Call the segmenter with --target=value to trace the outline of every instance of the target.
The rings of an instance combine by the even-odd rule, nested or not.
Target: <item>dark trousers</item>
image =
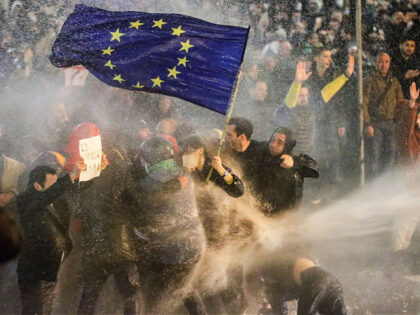
[[[22,310],[21,314],[28,314],[47,315],[51,313],[54,296],[53,292],[56,284],[56,282],[39,281],[29,282],[23,282],[19,281],[19,287],[21,298]]]
[[[182,299],[184,305],[190,315],[194,315],[205,314],[204,308],[197,294],[191,290],[182,296],[175,296],[178,290],[182,289],[188,280],[190,275],[198,261],[199,255],[183,263],[177,264],[164,264],[157,261],[149,261],[145,258],[138,266],[140,283],[142,287],[143,305],[144,314],[157,314],[163,311],[159,308],[164,305],[165,312],[168,312],[167,306],[172,307],[172,300]],[[171,309],[170,312],[175,314],[175,310]]]
[[[374,133],[374,137],[365,136],[366,159],[367,173],[367,177],[372,178],[380,174],[393,166],[395,162],[395,123],[390,119],[389,121],[377,121],[373,123]]]
[[[78,309],[78,314],[94,314],[96,304],[103,287],[109,276],[113,275],[117,289],[125,301],[124,308],[124,315],[136,314],[136,301],[135,301],[137,289],[129,280],[129,273],[131,265],[128,263],[116,263],[114,264],[105,264],[88,266],[84,263],[84,281],[82,297]]]
[[[233,266],[228,268],[228,271],[226,275],[227,279],[227,287],[213,294],[202,294],[203,302],[206,313],[210,315],[226,314],[237,315],[243,314],[248,305],[243,287],[243,270],[242,266]]]

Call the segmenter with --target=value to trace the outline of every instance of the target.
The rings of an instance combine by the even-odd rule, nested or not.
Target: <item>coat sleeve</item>
[[[348,80],[348,78],[343,74],[331,82],[326,85],[322,90],[321,93],[323,101],[326,103],[341,89]]]
[[[301,85],[293,82],[291,85],[287,94],[284,102],[287,107],[290,108],[294,108],[296,105],[301,87]]]
[[[52,203],[64,193],[66,189],[72,185],[72,182],[69,175],[67,173],[66,175],[58,179],[57,182],[43,192],[40,192],[40,202],[44,205],[46,206]]]
[[[305,154],[300,154],[299,156],[295,157],[294,156],[295,168],[299,169],[299,171],[302,177],[305,177],[318,178],[319,176],[318,168],[317,163],[314,159],[309,156]]]
[[[233,182],[231,184],[227,184],[221,175],[214,171],[210,179],[212,182],[221,188],[230,196],[236,198],[241,197],[244,193],[244,187],[242,182],[240,178],[236,175],[232,173],[231,174],[233,178]],[[228,167],[224,166],[225,169],[230,170]]]

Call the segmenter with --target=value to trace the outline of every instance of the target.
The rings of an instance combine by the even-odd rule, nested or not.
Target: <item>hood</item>
[[[79,140],[94,137],[100,135],[99,127],[95,124],[90,122],[83,122],[74,128],[71,133],[69,145],[66,147],[65,152],[70,156],[65,166],[66,170],[71,171],[73,167],[76,162],[80,157],[79,152]]]
[[[286,154],[291,155],[293,149],[296,145],[296,141],[293,136],[293,134],[291,130],[285,127],[278,127],[277,130],[276,128],[270,137],[270,141],[274,134],[285,134],[286,136],[286,141],[284,150],[282,154]]]

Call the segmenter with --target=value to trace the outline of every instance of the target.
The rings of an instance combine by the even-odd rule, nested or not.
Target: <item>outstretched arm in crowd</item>
[[[301,87],[302,83],[306,81],[312,73],[313,72],[306,73],[305,64],[303,61],[299,61],[296,68],[295,80],[294,81],[291,85],[285,99],[285,103],[287,107],[292,108],[294,108],[296,105]]]
[[[395,116],[396,124],[395,128],[396,136],[396,145],[397,155],[399,162],[405,163],[416,160],[415,156],[417,151],[417,142],[415,132],[417,117],[417,113],[419,105],[416,101],[419,96],[419,92],[414,81],[410,87],[410,100],[401,100],[395,110]]]
[[[237,198],[244,194],[244,187],[242,182],[240,178],[232,172],[229,168],[222,164],[221,158],[218,156],[213,156],[211,159],[211,166],[214,168],[218,175],[213,173],[209,180],[218,186],[223,189],[226,193],[232,197]]]
[[[79,158],[77,162],[74,165],[72,171],[57,180],[58,181],[44,191],[40,191],[40,202],[45,205],[51,204],[53,202],[64,193],[65,190],[77,179],[80,174],[80,172],[86,170],[86,165],[83,159]]]
[[[233,182],[233,177],[230,171],[227,170],[223,165],[221,161],[220,156],[213,156],[211,160],[211,165],[217,172],[220,176],[222,176],[226,184],[231,185]]]
[[[413,81],[410,87],[410,97],[409,106],[410,108],[414,108],[417,100],[419,96],[419,89],[417,89],[415,81],[414,83]]]
[[[327,103],[344,85],[348,80],[353,73],[354,71],[354,65],[355,61],[354,56],[349,56],[349,59],[347,68],[346,73],[340,76],[328,84],[322,89],[321,93],[323,100]]]

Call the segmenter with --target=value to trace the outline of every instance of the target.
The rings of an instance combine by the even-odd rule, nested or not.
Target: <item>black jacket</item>
[[[294,165],[291,169],[285,169],[280,166],[281,160],[279,156],[272,156],[268,154],[265,158],[259,174],[257,190],[263,204],[263,210],[268,215],[295,208],[301,203],[303,192],[303,183],[305,177],[319,177],[316,161],[307,155],[303,154],[293,157]]]
[[[246,185],[250,186],[252,192],[255,188],[255,185],[258,179],[258,175],[260,166],[263,162],[264,157],[268,152],[268,147],[267,142],[262,142],[256,141],[251,139],[250,143],[248,147],[244,152],[240,152],[232,151],[232,158],[237,162],[238,162],[242,170],[243,175],[242,178],[245,181]]]
[[[110,164],[102,171],[100,176],[88,182],[80,183],[89,187],[81,187],[78,194],[78,215],[83,223],[83,230],[85,242],[85,248],[84,263],[88,266],[99,264],[124,262],[137,260],[137,255],[134,244],[134,234],[132,224],[134,217],[133,212],[138,210],[132,207],[131,200],[136,189],[134,182],[131,178],[128,169],[128,165],[119,151],[114,150],[107,153]]]
[[[171,170],[157,171],[140,179],[137,201],[139,205],[136,222],[136,232],[138,236],[139,254],[142,260],[154,264],[181,264],[189,260],[198,259],[201,255],[205,241],[204,234],[198,215],[194,190],[194,184],[188,172],[182,168],[176,166]],[[180,187],[178,179],[182,177],[187,181],[186,187]]]
[[[402,53],[400,53],[392,57],[391,67],[392,73],[398,80],[400,82],[403,93],[405,99],[410,99],[410,87],[412,82],[416,82],[416,86],[418,87],[420,81],[419,76],[411,79],[405,79],[405,75],[408,70],[415,70],[420,68],[420,63],[415,55],[412,56],[406,60],[403,58]]]
[[[66,175],[58,179],[56,183],[43,192],[40,192],[31,187],[17,197],[17,203],[18,213],[24,236],[24,245],[22,253],[19,260],[17,270],[19,281],[25,281],[29,282],[42,280],[47,281],[56,281],[60,264],[67,245],[67,239],[65,233],[65,229],[55,217],[50,205],[64,193],[66,189],[72,185],[69,175]]]

